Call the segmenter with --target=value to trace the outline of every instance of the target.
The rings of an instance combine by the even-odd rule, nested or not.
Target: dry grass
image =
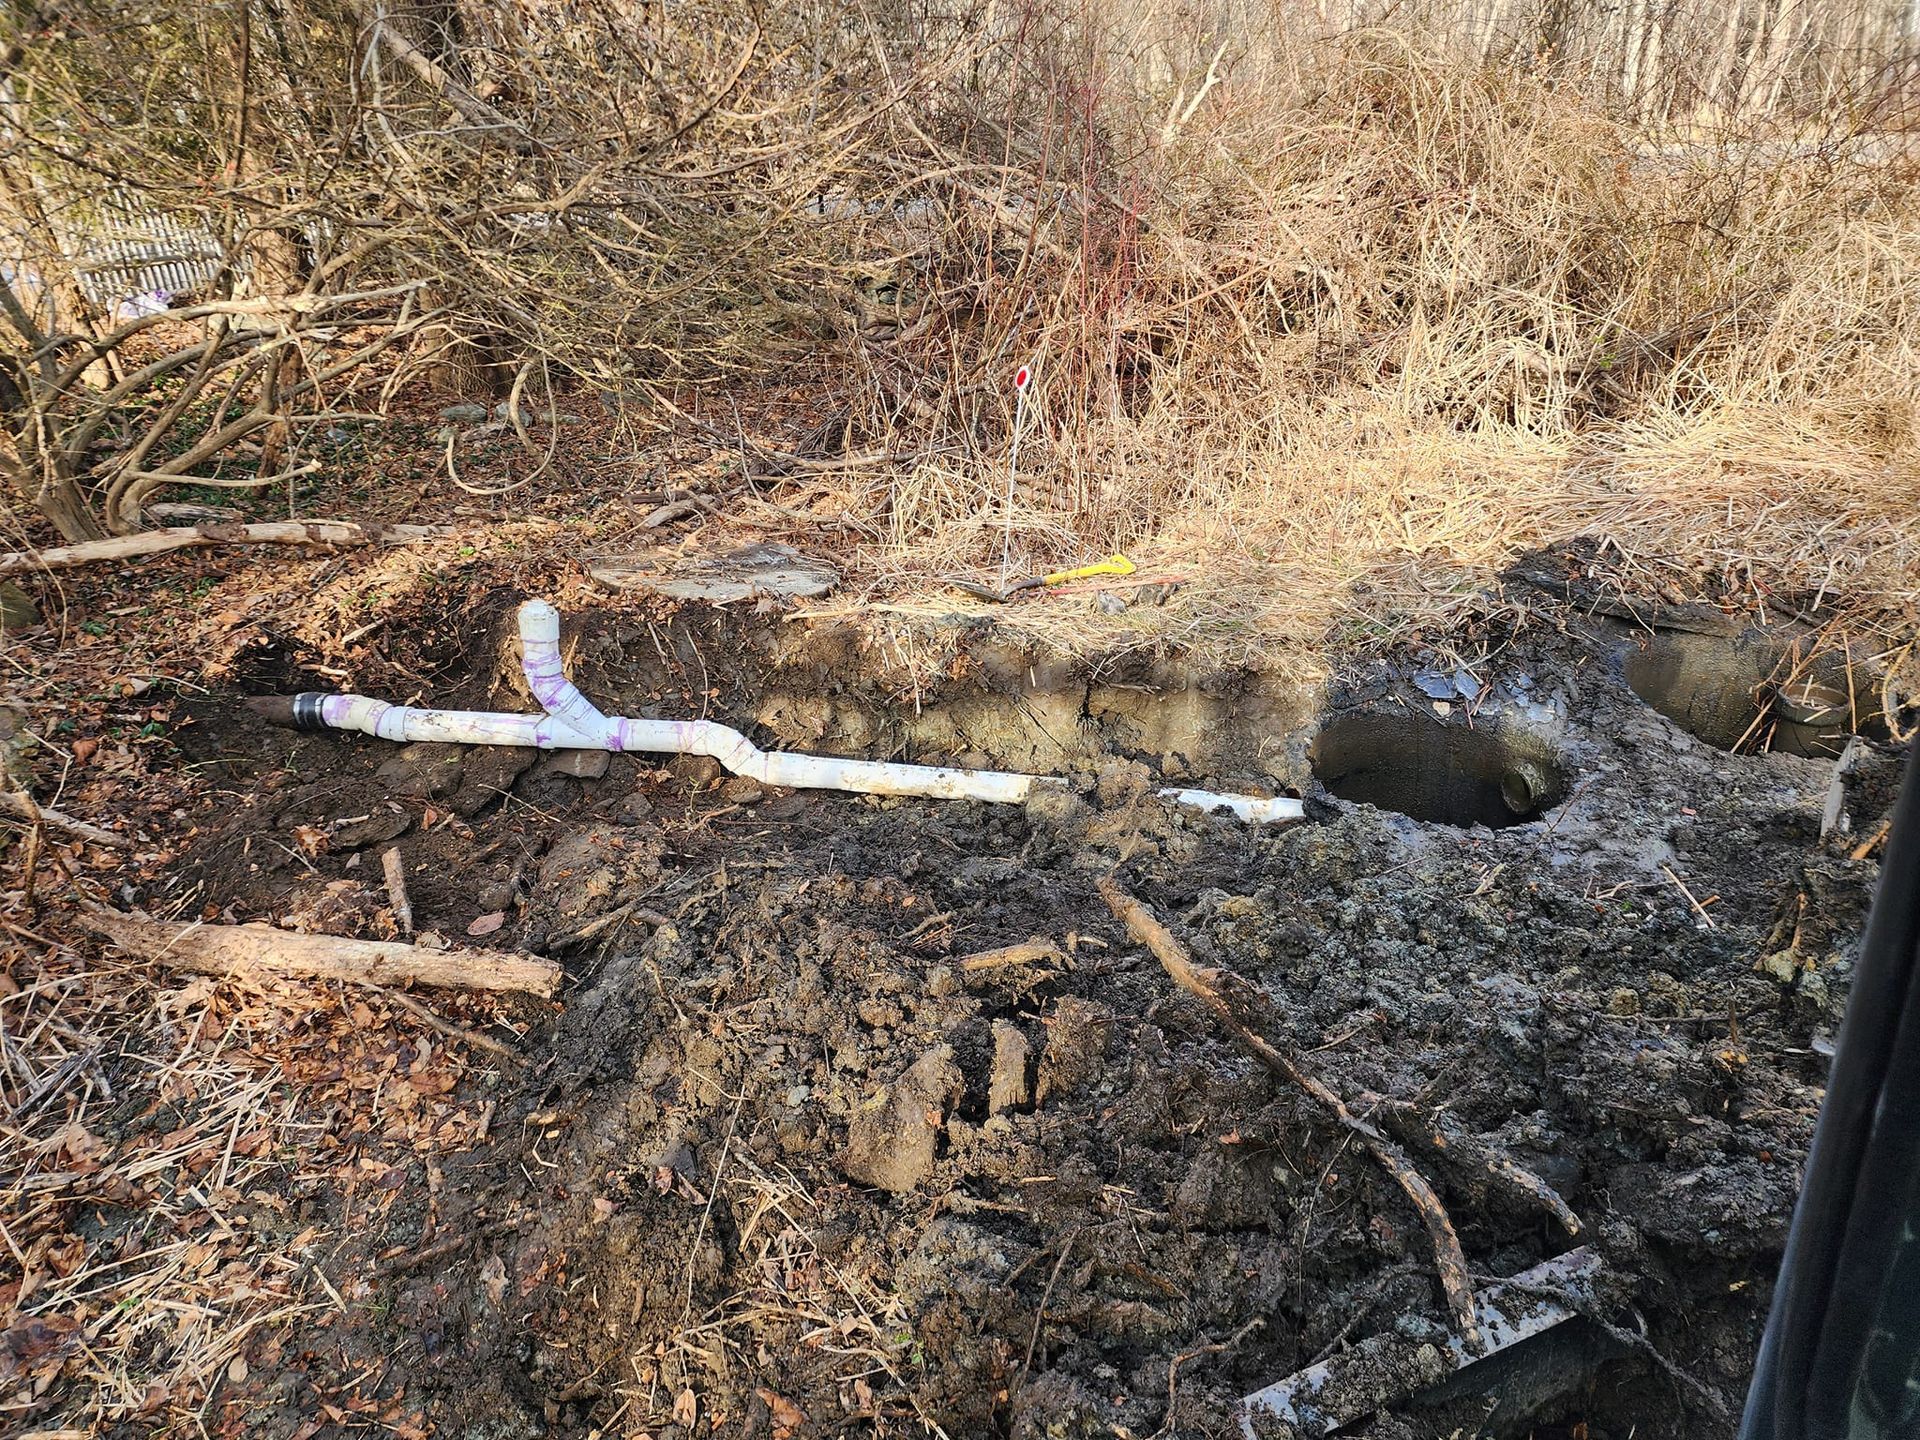
[[[1841,0],[1752,15],[1699,4],[1563,14],[1434,0],[1370,30],[1370,5],[1229,7],[1077,0],[884,8],[856,27],[832,12],[780,12],[764,31],[717,1],[655,36],[641,13],[581,0],[521,22],[480,16],[454,57],[511,112],[507,128],[446,129],[446,99],[405,81],[344,108],[318,143],[275,129],[254,138],[320,170],[298,186],[304,206],[333,184],[352,202],[328,222],[357,234],[370,184],[425,228],[375,226],[379,244],[326,283],[431,283],[450,334],[491,337],[506,372],[597,388],[635,431],[688,416],[716,455],[746,444],[728,387],[804,358],[823,422],[776,485],[733,500],[740,528],[850,550],[873,596],[915,612],[952,609],[944,576],[997,574],[1008,523],[1021,572],[1121,550],[1192,580],[1166,609],[1114,623],[1083,597],[999,613],[1072,649],[1155,642],[1302,667],[1332,640],[1441,628],[1514,555],[1579,537],[1597,543],[1623,583],[1723,601],[1773,618],[1819,601],[1870,646],[1913,633],[1920,204],[1899,101],[1909,57],[1886,6]],[[166,119],[118,133],[115,164],[202,196],[201,112]],[[100,0],[101,25],[54,68],[81,97],[115,98],[115,4]],[[512,495],[571,459],[559,424],[478,490]],[[358,27],[329,10],[296,93],[326,90]],[[1011,373],[1030,359],[1038,368],[1010,516]],[[655,51],[686,77],[685,124],[659,133]],[[450,195],[515,196],[512,212],[443,215]],[[502,147],[516,124],[540,144]],[[200,53],[182,37],[173,74]]]
[[[1745,608],[1764,620],[1820,605],[1871,644],[1912,634],[1920,581],[1914,417],[1920,341],[1920,203],[1913,200],[1914,157],[1901,144],[1795,118],[1792,144],[1667,145],[1671,130],[1622,120],[1548,76],[1460,66],[1390,34],[1358,34],[1336,45],[1205,60],[1155,89],[1114,22],[1073,73],[1088,84],[1008,146],[1021,157],[1017,219],[930,181],[920,195],[942,220],[898,277],[904,314],[897,333],[859,345],[848,447],[885,444],[908,463],[804,481],[820,500],[872,527],[860,555],[912,604],[934,604],[941,576],[999,570],[1011,421],[1004,385],[1019,360],[1037,362],[1012,521],[1016,573],[1125,549],[1148,567],[1192,576],[1175,605],[1138,629],[1240,660],[1277,647],[1296,656],[1350,630],[1394,635],[1434,628],[1517,554],[1579,538],[1597,542],[1622,584]],[[1088,607],[1057,602],[1000,613],[1073,646]]]
[[[0,982],[0,1316],[6,1320],[0,1366],[0,1413],[10,1431],[131,1424],[150,1434],[227,1434],[278,1371],[347,1312],[342,1292],[358,1293],[338,1258],[355,1227],[298,1219],[302,1196],[335,1194],[351,1216],[375,1217],[396,1195],[369,1156],[444,1155],[472,1143],[476,1118],[447,1094],[465,1067],[386,1001],[322,986],[284,985],[265,991],[200,979],[180,987],[8,924]],[[324,1370],[309,1366],[316,1393],[328,1393]]]
[[[813,1357],[818,1374],[829,1376],[847,1419],[865,1419],[877,1434],[892,1433],[887,1417],[905,1420],[898,1432],[946,1434],[932,1418],[921,1413],[914,1393],[915,1339],[898,1295],[860,1266],[833,1263],[813,1239],[821,1204],[786,1170],[770,1171],[736,1154],[730,1172],[717,1178],[712,1202],[731,1204],[739,1230],[740,1273],[756,1278],[701,1314],[690,1311],[668,1341],[630,1356],[631,1380],[618,1388],[625,1427],[608,1433],[651,1434],[690,1410],[704,1414],[703,1392],[716,1381],[738,1383],[759,1373],[770,1346]],[[807,1416],[785,1398],[762,1388],[777,1437],[798,1434],[807,1423],[826,1424],[831,1416]]]

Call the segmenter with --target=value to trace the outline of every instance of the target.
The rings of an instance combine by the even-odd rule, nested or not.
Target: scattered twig
[[[403,992],[379,985],[366,986],[414,1015],[440,1034],[497,1055],[516,1067],[525,1068],[529,1062],[509,1045],[485,1034],[450,1022],[437,1015],[427,1006]]]
[[[1688,887],[1672,869],[1663,864],[1659,868],[1680,892],[1707,929],[1711,931],[1717,928],[1702,902],[1696,898]]]
[[[673,522],[699,513],[703,508],[699,502],[690,497],[666,502],[651,511],[639,522],[638,528],[644,530],[658,528]]]
[[[1529,1284],[1515,1280],[1482,1275],[1474,1278],[1501,1285],[1507,1290],[1548,1300],[1582,1317],[1624,1347],[1646,1356],[1679,1387],[1695,1396],[1716,1419],[1726,1420],[1732,1413],[1725,1397],[1716,1389],[1691,1374],[1659,1350],[1647,1336],[1609,1320],[1599,1313],[1596,1305],[1560,1287]]]
[[[413,935],[413,913],[405,879],[404,861],[399,848],[395,846],[388,849],[382,855],[383,874],[396,924],[402,935]]]
[[[1435,1251],[1437,1271],[1458,1331],[1470,1353],[1482,1353],[1484,1346],[1464,1255],[1458,1236],[1439,1198],[1402,1150],[1370,1123],[1352,1114],[1338,1095],[1259,1034],[1243,1019],[1225,993],[1226,988],[1243,989],[1246,983],[1226,970],[1197,967],[1183,945],[1144,904],[1125,893],[1110,876],[1099,879],[1098,891],[1135,940],[1149,948],[1177,986],[1203,1002],[1225,1022],[1239,1043],[1272,1071],[1311,1097],[1336,1121],[1353,1133],[1403,1190],[1427,1228]]]
[[[904,945],[914,940],[939,925],[952,920],[954,912],[949,910],[934,913],[927,916],[897,940],[896,944]]]
[[[1045,1310],[1061,1273],[1073,1250],[1081,1233],[1077,1227],[1067,1235],[1044,1288],[1036,1312],[1017,1387],[1030,1371],[1031,1365],[1044,1320]]]
[[[601,933],[630,918],[637,918],[656,927],[671,923],[670,918],[656,910],[641,905],[635,900],[622,905],[597,917],[579,928],[551,941],[551,948],[560,949],[576,945]]]
[[[1888,836],[1891,826],[1891,816],[1884,819],[1863,839],[1848,852],[1848,859],[1856,861],[1866,859]]]
[[[388,1277],[406,1273],[451,1254],[472,1243],[515,1229],[519,1223],[517,1218],[504,1217],[487,1223],[481,1227],[450,1236],[418,1249],[410,1249],[378,1266],[380,1275]]]
[[[17,792],[8,789],[0,792],[9,803],[19,806],[25,817],[26,833],[21,855],[21,892],[23,910],[29,917],[38,913],[35,892],[40,853],[43,844],[46,819],[40,808],[24,789]],[[0,781],[8,778],[0,773]]]
[[[1570,1236],[1582,1233],[1582,1222],[1556,1190],[1501,1150],[1477,1136],[1445,1132],[1424,1119],[1415,1104],[1368,1094],[1360,1102],[1384,1118],[1402,1141],[1447,1155],[1509,1197],[1546,1210]]]
[[[23,1122],[45,1102],[61,1092],[69,1081],[97,1057],[100,1048],[98,1044],[70,1056],[50,1074],[45,1077],[13,1109],[11,1118],[16,1125]]]
[[[245,523],[212,523],[163,529],[45,549],[0,554],[0,576],[70,568],[142,557],[181,549],[226,545],[273,544],[315,545],[338,548],[413,544],[452,533],[449,527],[399,524],[387,525],[328,520]]]
[[[735,1101],[700,1221],[688,1255],[683,1320],[691,1316],[699,1252],[710,1224],[714,1204],[723,1183],[742,1108],[747,1097],[747,1091],[744,1083]]]
[[[1392,1283],[1417,1269],[1417,1262],[1402,1261],[1375,1274],[1357,1297],[1354,1308],[1342,1326],[1316,1354],[1309,1363],[1309,1368],[1323,1363],[1342,1347],[1350,1335],[1370,1314],[1374,1306]]]
[[[1265,1324],[1265,1317],[1256,1317],[1250,1320],[1225,1341],[1207,1344],[1174,1356],[1169,1365],[1167,1385],[1167,1405],[1169,1420],[1177,1398],[1177,1377],[1180,1366],[1185,1362],[1209,1355],[1227,1352],[1237,1348],[1252,1332]]]

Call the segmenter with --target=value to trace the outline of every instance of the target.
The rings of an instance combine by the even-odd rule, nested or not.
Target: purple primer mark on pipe
[[[551,669],[529,665],[525,670],[530,687],[537,701],[548,710],[554,709],[557,703],[572,688],[556,661]]]

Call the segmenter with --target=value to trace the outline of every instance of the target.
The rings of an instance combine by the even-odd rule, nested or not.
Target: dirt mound
[[[477,1433],[827,1434],[848,1427],[1030,1436],[1221,1434],[1243,1395],[1375,1335],[1443,1342],[1448,1321],[1421,1223],[1394,1183],[1315,1105],[1250,1061],[1109,914],[1094,886],[1116,872],[1205,962],[1231,967],[1272,999],[1273,1034],[1339,1094],[1453,1142],[1420,1152],[1479,1277],[1511,1276],[1569,1247],[1548,1214],[1488,1185],[1472,1157],[1495,1148],[1558,1189],[1606,1259],[1605,1314],[1696,1377],[1704,1392],[1649,1371],[1639,1348],[1596,1338],[1537,1399],[1538,1417],[1600,1436],[1726,1434],[1754,1352],[1875,867],[1819,836],[1831,765],[1791,756],[1731,756],[1696,741],[1634,699],[1615,668],[1585,669],[1579,686],[1531,680],[1581,668],[1565,648],[1518,653],[1465,716],[1430,707],[1431,724],[1509,725],[1558,768],[1544,815],[1495,828],[1315,802],[1309,824],[1261,832],[1152,801],[1140,763],[1113,764],[1030,810],[763,792],[691,763],[524,768],[488,751],[410,754],[330,736],[253,739],[268,767],[306,772],[201,844],[199,873],[279,914],[327,884],[382,804],[404,811],[419,914],[448,934],[502,911],[501,942],[567,955],[576,981],[526,1084],[501,1095],[497,1148],[450,1169],[441,1230],[490,1238],[389,1286],[370,1333],[400,1348],[430,1322],[440,1346],[410,1371],[440,1419]],[[1379,1438],[1482,1425],[1483,1397],[1369,1421]],[[1894,759],[1872,752],[1850,771],[1846,803],[1858,832],[1885,808]],[[317,864],[284,859],[248,837],[299,825],[332,838]],[[1395,685],[1377,678],[1334,697],[1351,714],[1388,704]],[[1270,751],[1305,777],[1306,735]]]

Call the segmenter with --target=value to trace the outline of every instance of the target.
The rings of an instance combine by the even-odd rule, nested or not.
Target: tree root
[[[1553,1188],[1494,1145],[1481,1138],[1435,1126],[1415,1104],[1368,1093],[1360,1097],[1359,1104],[1380,1117],[1404,1144],[1447,1155],[1492,1190],[1520,1203],[1546,1210],[1571,1237],[1583,1233],[1582,1221]]]
[[[1255,1031],[1228,992],[1241,996],[1249,987],[1230,971],[1196,966],[1184,946],[1144,904],[1127,894],[1108,876],[1098,882],[1099,893],[1137,942],[1149,948],[1177,986],[1205,1003],[1228,1027],[1241,1046],[1273,1072],[1307,1094],[1336,1121],[1352,1133],[1402,1189],[1427,1228],[1435,1253],[1436,1267],[1457,1331],[1470,1354],[1484,1354],[1485,1344],[1478,1319],[1470,1277],[1458,1235],[1436,1193],[1399,1147],[1368,1121],[1353,1114],[1337,1094]]]

